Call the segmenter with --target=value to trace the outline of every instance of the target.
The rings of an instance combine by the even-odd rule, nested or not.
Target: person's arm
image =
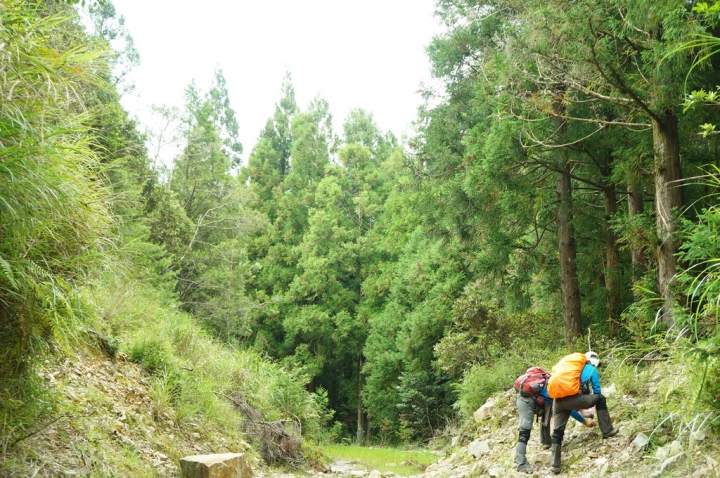
[[[586,419],[576,410],[572,410],[570,414],[572,418],[581,423],[584,423]]]
[[[572,418],[573,418],[584,425],[585,426],[591,428],[596,426],[596,424],[593,419],[583,417],[577,410],[572,410],[570,414]]]
[[[539,396],[543,398],[545,403],[548,404],[552,404],[552,399],[549,395],[547,391],[547,386],[545,386],[538,392]]]

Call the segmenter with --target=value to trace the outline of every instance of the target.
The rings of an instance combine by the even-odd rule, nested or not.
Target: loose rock
[[[634,440],[633,440],[632,444],[636,449],[640,450],[644,449],[647,445],[649,443],[650,439],[648,436],[643,433],[638,433],[638,434]]]

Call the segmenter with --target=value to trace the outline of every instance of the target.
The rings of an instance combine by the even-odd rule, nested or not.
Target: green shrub
[[[485,403],[490,396],[497,392],[511,387],[516,377],[520,375],[528,368],[527,364],[518,362],[513,356],[497,361],[490,365],[475,365],[468,370],[461,381],[457,386],[458,399],[456,406],[461,417],[468,418],[472,416],[473,412]]]
[[[54,406],[58,399],[52,389],[48,389],[43,379],[32,373],[29,373],[22,377],[9,378],[0,382],[0,455],[4,455],[8,448],[13,446],[24,437],[30,436],[28,430],[36,429],[40,423],[52,420],[57,411]]]
[[[536,351],[555,346],[561,349],[563,342],[562,325],[560,317],[550,314],[526,312],[522,313],[512,313],[495,302],[484,298],[484,292],[476,285],[466,287],[463,295],[454,301],[453,308],[453,323],[450,329],[435,346],[436,364],[446,372],[453,376],[462,375],[471,364],[488,364],[498,361],[502,361],[511,349],[514,355],[528,356],[531,364],[538,363]]]
[[[173,357],[173,352],[169,344],[164,340],[157,338],[148,338],[138,340],[130,344],[128,351],[128,356],[132,361],[142,365],[151,373],[158,373],[169,370]]]

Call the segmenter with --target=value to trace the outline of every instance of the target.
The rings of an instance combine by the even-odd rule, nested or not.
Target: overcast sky
[[[148,106],[153,105],[183,106],[183,91],[193,79],[203,91],[209,86],[216,68],[221,68],[227,81],[232,107],[236,112],[246,159],[267,119],[273,115],[275,103],[279,101],[281,84],[286,71],[291,72],[298,105],[304,110],[314,96],[320,96],[329,102],[335,128],[339,131],[350,109],[359,107],[371,112],[381,130],[394,132],[397,137],[409,132],[421,100],[417,92],[421,83],[429,80],[429,65],[424,49],[441,29],[433,14],[435,0],[206,0],[202,2],[185,0],[113,0],[118,14],[126,18],[126,26],[141,56],[141,64],[130,73],[137,91],[123,99],[124,105],[144,123],[151,123]]]

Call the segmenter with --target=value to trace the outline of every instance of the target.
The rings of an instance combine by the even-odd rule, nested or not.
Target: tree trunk
[[[677,259],[676,255],[679,249],[679,241],[677,235],[677,221],[675,216],[683,205],[683,195],[680,183],[682,176],[679,149],[678,119],[672,110],[667,110],[663,115],[661,122],[653,119],[652,124],[655,155],[655,175],[656,221],[659,243],[657,249],[658,289],[664,303],[662,317],[666,324],[671,328],[674,324],[672,310],[679,298],[674,289],[674,277],[677,271]]]
[[[579,283],[577,275],[576,258],[576,245],[574,237],[574,229],[572,223],[572,200],[570,171],[567,162],[567,153],[563,150],[558,155],[565,158],[564,169],[559,172],[556,189],[556,193],[558,202],[557,219],[559,246],[561,288],[563,319],[566,343],[572,346],[576,337],[580,335],[582,331],[580,307],[580,300]]]
[[[582,331],[579,284],[576,263],[576,243],[574,238],[572,190],[569,159],[569,153],[567,148],[558,148],[557,153],[557,168],[558,174],[556,187],[557,209],[557,224],[559,247],[560,270],[562,307],[565,339],[568,345],[572,345]],[[562,101],[562,92],[558,92],[553,102],[553,107],[557,129],[561,139],[565,128],[565,122],[563,118],[564,108]]]
[[[630,219],[644,212],[643,196],[642,189],[638,181],[633,179],[628,182],[628,214]],[[648,263],[648,259],[647,255],[641,246],[633,245],[631,248],[631,256],[633,271],[633,277],[638,278],[647,271]]]
[[[608,316],[610,324],[610,328],[613,332],[619,316],[620,308],[619,267],[620,260],[616,234],[611,228],[610,222],[617,211],[617,204],[616,191],[614,185],[604,187],[605,209],[605,227],[606,253],[605,276],[605,283],[607,292],[608,308]]]
[[[365,437],[364,433],[365,431],[365,423],[362,402],[362,388],[364,375],[362,374],[363,360],[362,353],[359,357],[358,381],[357,394],[357,434],[356,439],[358,444],[363,444]]]

